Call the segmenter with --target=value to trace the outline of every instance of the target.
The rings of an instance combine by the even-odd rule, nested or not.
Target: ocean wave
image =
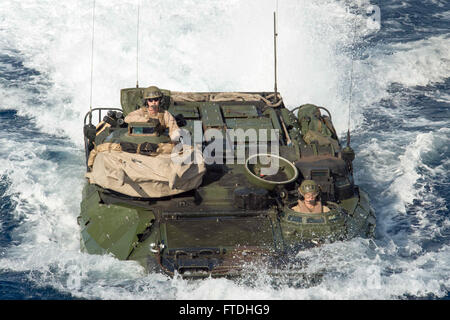
[[[448,210],[449,132],[445,127],[448,120],[419,115],[421,109],[410,105],[411,99],[424,86],[442,84],[450,75],[450,39],[444,34],[404,43],[391,43],[387,40],[365,48],[364,54],[355,55],[352,115],[353,143],[357,153],[355,178],[371,194],[377,213],[377,238],[373,241],[361,239],[327,245],[306,252],[299,252],[298,257],[307,261],[305,272],[311,275],[324,268],[326,274],[320,283],[300,288],[289,286],[272,287],[264,275],[250,286],[224,279],[209,279],[195,283],[154,274],[146,275],[135,262],[119,261],[111,256],[86,255],[79,252],[79,229],[76,223],[84,178],[82,119],[89,108],[92,1],[86,0],[71,1],[57,4],[50,0],[21,2],[4,0],[0,5],[0,66],[9,76],[0,77],[0,109],[7,117],[1,126],[2,164],[0,175],[8,179],[1,200],[8,198],[15,204],[9,215],[15,222],[0,216],[0,229],[13,228],[12,240],[1,248],[0,269],[23,272],[36,287],[49,286],[78,298],[99,299],[238,299],[244,296],[248,299],[390,299],[427,296],[442,297],[448,294],[449,282]],[[204,91],[213,90],[273,90],[273,1],[211,1],[201,3],[160,0],[142,8],[139,83],[143,86],[155,84],[168,89]],[[353,22],[364,22],[350,12],[342,1],[306,1],[279,3],[279,87],[289,108],[310,102],[329,108],[338,131],[342,134],[347,128],[351,59],[350,48],[363,44],[370,31],[357,29],[356,43],[353,43]],[[116,2],[99,2],[97,9],[94,59],[93,106],[119,107],[121,89],[136,84],[136,0]],[[427,93],[434,101],[449,103],[445,88],[439,92],[432,90]],[[389,9],[401,6],[406,11],[413,5],[395,0]],[[11,74],[23,70],[23,76],[10,80]],[[393,23],[393,28],[402,28],[402,24]]]

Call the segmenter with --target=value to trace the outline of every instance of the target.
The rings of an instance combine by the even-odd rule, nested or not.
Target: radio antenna
[[[96,2],[97,1],[93,0],[93,4],[92,23],[92,37],[91,56],[91,72],[90,91],[90,120],[91,122],[92,115],[92,111],[93,83],[93,74],[94,54],[94,37],[95,31],[94,33],[95,27],[95,8]]]
[[[136,44],[136,88],[139,88],[139,46],[139,36],[140,18],[140,0],[136,0],[138,1],[137,16],[137,25]]]
[[[348,116],[348,121],[347,142],[347,147],[351,146],[350,145],[350,134],[351,114],[352,95],[353,87],[353,83],[354,63],[354,51],[356,36],[356,16],[355,19],[353,29],[353,38],[351,54],[351,61],[350,82],[349,95]]]
[[[277,103],[278,98],[277,81],[277,37],[278,35],[277,30],[277,26],[276,11],[273,13],[274,17],[274,79],[275,77],[274,86],[274,90],[275,98],[274,102]]]

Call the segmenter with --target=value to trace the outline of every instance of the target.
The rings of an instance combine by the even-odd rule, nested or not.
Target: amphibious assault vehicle
[[[158,272],[186,277],[231,276],[241,275],[249,265],[281,271],[298,251],[326,243],[358,237],[372,237],[376,222],[367,194],[354,183],[352,165],[355,155],[348,142],[346,147],[341,146],[327,108],[306,104],[291,110],[286,108],[280,95],[273,92],[176,92],[162,89],[164,95],[160,108],[167,110],[175,117],[178,125],[184,132],[180,143],[174,146],[165,132],[156,132],[149,123],[125,123],[123,117],[142,106],[143,88],[121,89],[121,108],[93,108],[86,114],[84,128],[87,173],[78,220],[81,230],[81,250],[93,254],[111,254],[122,260],[136,260],[149,272]],[[323,213],[302,213],[292,210],[299,197],[297,189],[304,179],[315,181],[321,187],[320,201],[331,210]],[[189,162],[173,165],[173,156],[182,153],[177,146],[187,146]],[[170,152],[160,151],[168,144]],[[148,151],[149,144],[159,146]],[[198,161],[193,161],[196,152]]]

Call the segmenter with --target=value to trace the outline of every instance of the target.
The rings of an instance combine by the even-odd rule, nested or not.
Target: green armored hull
[[[322,244],[357,237],[372,237],[375,227],[375,216],[366,193],[354,184],[352,163],[354,156],[351,148],[341,148],[328,111],[313,105],[305,105],[290,111],[285,107],[281,98],[269,92],[235,93],[183,93],[165,90],[161,107],[176,117],[179,126],[203,155],[206,169],[197,188],[182,192],[154,197],[139,188],[137,197],[93,183],[87,178],[78,220],[81,230],[81,247],[83,251],[94,254],[112,254],[120,260],[136,260],[150,272],[162,272],[172,276],[178,274],[188,277],[221,276],[235,276],[244,273],[248,264],[281,270],[287,261],[299,250]],[[133,143],[139,146],[145,143],[162,144],[171,143],[166,135],[146,135],[146,125],[128,124],[123,121],[125,116],[142,105],[142,88],[130,88],[121,90],[121,109],[107,108],[92,109],[86,116],[84,129],[86,153],[87,177],[92,170],[92,154],[100,152],[98,147],[107,144]],[[293,210],[298,198],[297,188],[304,179],[314,180],[320,187],[322,203],[331,211],[319,213],[302,213]],[[127,177],[120,183],[134,185],[139,179]],[[270,174],[263,174],[269,167],[276,170]],[[92,118],[98,119],[99,124],[94,127]],[[157,151],[147,157],[158,157]],[[326,111],[327,115],[321,115],[321,109]]]

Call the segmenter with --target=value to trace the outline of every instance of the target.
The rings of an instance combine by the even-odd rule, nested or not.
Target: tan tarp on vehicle
[[[260,94],[256,93],[226,92],[210,93],[206,93],[184,92],[171,91],[170,97],[175,101],[188,102],[216,102],[239,101],[263,101],[267,106],[277,107],[281,105],[282,101],[281,95],[277,93],[277,102],[273,103],[269,100],[274,98],[276,94],[270,94],[266,97],[264,97]]]
[[[90,159],[93,164],[91,172],[85,173],[91,184],[96,184],[106,189],[110,189],[123,194],[135,197],[156,198],[174,195],[194,189],[200,186],[204,173],[205,175],[206,169],[201,152],[195,152],[191,147],[181,155],[176,153],[162,153],[155,156],[150,156],[120,151],[120,145],[110,143],[107,147],[97,148],[94,159]],[[180,163],[179,159],[190,159],[194,152],[197,161],[184,161],[187,163]]]

